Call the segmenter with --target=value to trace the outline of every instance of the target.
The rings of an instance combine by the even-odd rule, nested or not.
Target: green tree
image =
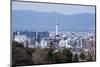
[[[57,64],[58,63],[62,62],[63,58],[63,56],[61,52],[59,51],[57,52],[56,52],[53,54],[54,60]]]
[[[30,65],[33,64],[32,57],[29,55],[27,53],[22,44],[21,44],[17,42],[13,41],[12,44],[12,66],[26,65]]]
[[[65,62],[70,63],[72,62],[72,57],[73,55],[70,49],[65,48],[62,50],[62,54],[64,58],[64,60]]]
[[[34,48],[25,48],[25,49],[29,56],[30,55],[32,58],[32,52],[33,54],[36,49]]]
[[[73,57],[73,62],[79,62],[79,59],[78,54],[74,54]]]
[[[53,57],[53,52],[49,50],[46,56],[46,57],[49,62],[53,62],[54,58]]]
[[[81,52],[79,56],[81,60],[85,60],[86,58],[86,56],[84,52]]]
[[[86,58],[87,61],[93,61],[92,54],[91,56],[90,52],[88,52]]]
[[[46,58],[49,63],[54,63],[55,61],[53,52],[54,50],[53,46],[53,42],[50,42],[49,45],[49,49],[47,53]]]

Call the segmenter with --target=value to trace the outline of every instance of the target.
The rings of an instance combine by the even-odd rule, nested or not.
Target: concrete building
[[[43,48],[46,48],[48,45],[47,39],[43,38],[40,43],[42,45],[39,47]]]
[[[27,47],[27,36],[25,35],[20,35],[20,32],[17,32],[17,35],[15,35],[14,40],[18,42],[19,43],[23,44],[24,47]]]

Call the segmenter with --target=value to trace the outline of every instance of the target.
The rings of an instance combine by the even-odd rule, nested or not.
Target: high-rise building
[[[25,35],[21,35],[20,32],[17,32],[17,35],[15,35],[14,40],[18,42],[19,43],[23,44],[24,47],[27,47],[27,36]]]
[[[48,44],[47,43],[47,39],[43,38],[42,37],[41,43],[40,41],[41,45],[40,47],[42,48],[46,48]]]

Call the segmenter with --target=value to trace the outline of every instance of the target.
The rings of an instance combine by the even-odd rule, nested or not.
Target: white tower
[[[58,28],[59,24],[56,18],[56,35],[58,35]]]
[[[20,34],[19,30],[17,33],[18,37]]]

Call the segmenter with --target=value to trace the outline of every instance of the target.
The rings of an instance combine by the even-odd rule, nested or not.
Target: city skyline
[[[13,1],[12,4],[12,66],[18,66],[35,65],[52,64],[67,63],[86,62],[92,62],[96,61],[96,31],[95,27],[96,23],[96,19],[95,6],[88,6],[65,4],[67,5],[61,4],[46,3],[28,2],[23,2],[17,1],[19,2]]]

